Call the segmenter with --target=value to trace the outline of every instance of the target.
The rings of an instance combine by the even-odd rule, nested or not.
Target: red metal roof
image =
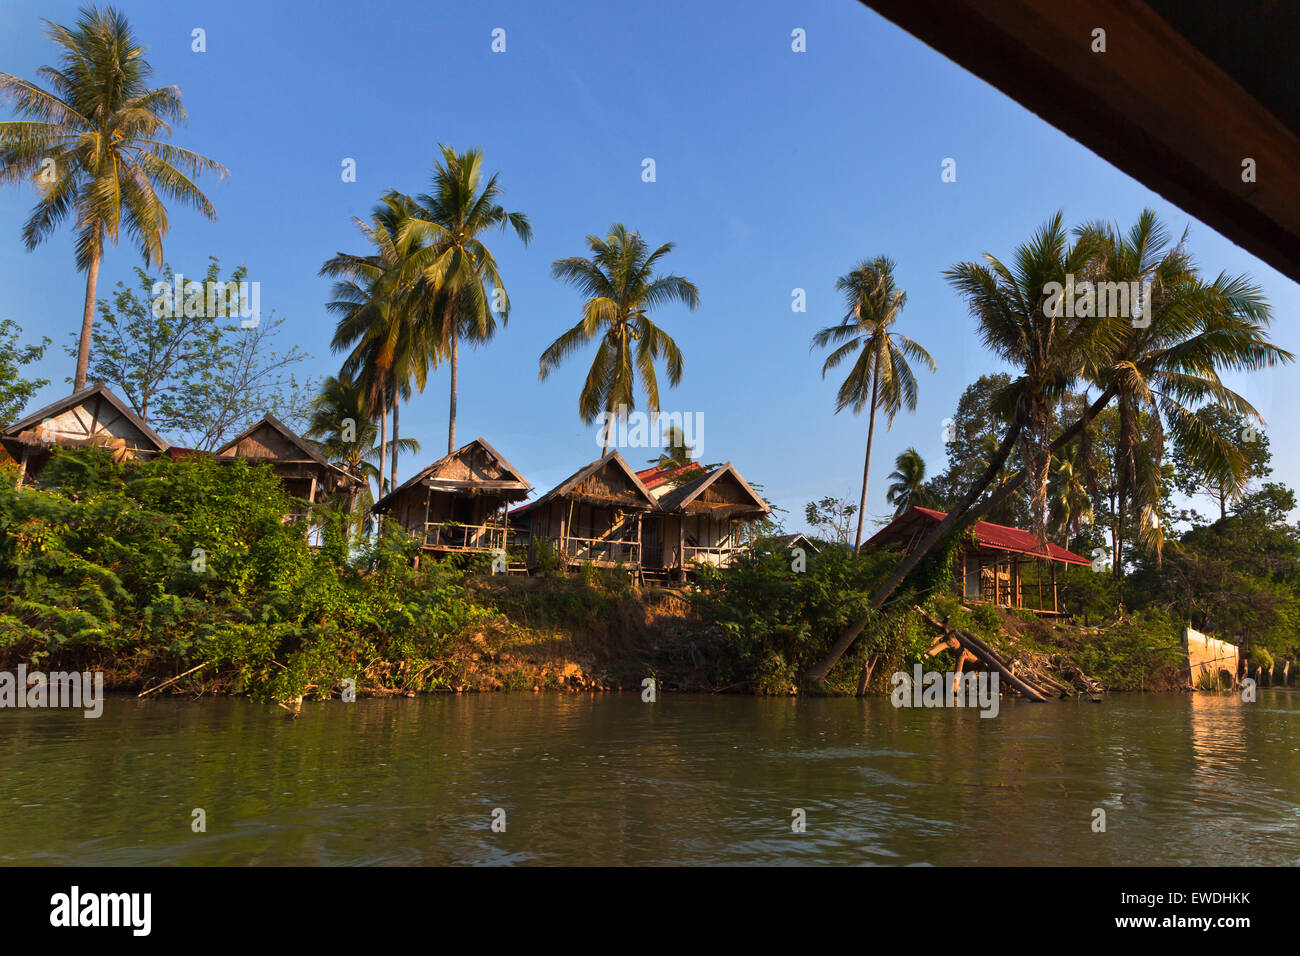
[[[1044,547],[1033,533],[1021,529],[988,522],[978,522],[974,527],[975,540],[982,546],[990,549],[1044,556]],[[914,506],[871,538],[888,537],[887,533],[893,531],[896,525],[915,514],[935,523],[944,519],[947,513],[923,507]],[[1048,541],[1045,554],[1053,560],[1076,565],[1091,565],[1091,561]]]

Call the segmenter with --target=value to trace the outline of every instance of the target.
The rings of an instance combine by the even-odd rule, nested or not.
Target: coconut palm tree
[[[1290,362],[1295,356],[1266,340],[1273,313],[1259,286],[1247,277],[1220,275],[1209,282],[1200,276],[1185,247],[1186,233],[1173,245],[1154,211],[1147,209],[1126,233],[1113,224],[1093,223],[1078,227],[1076,235],[1095,237],[1101,257],[1093,275],[1097,282],[1150,283],[1149,302],[1142,300],[1143,314],[1098,318],[1113,324],[1117,343],[1104,361],[1093,367],[1089,376],[1094,387],[1114,390],[1119,418],[1116,467],[1118,509],[1113,574],[1122,580],[1125,514],[1135,512],[1139,542],[1159,560],[1164,538],[1158,517],[1164,482],[1160,461],[1168,432],[1207,482],[1235,489],[1249,478],[1249,467],[1231,436],[1216,431],[1196,409],[1210,403],[1262,422],[1260,414],[1246,399],[1223,383],[1220,373],[1257,371]],[[1139,311],[1130,301],[1130,314]]]
[[[676,300],[694,311],[700,303],[697,287],[683,276],[655,274],[660,260],[675,248],[671,241],[651,250],[638,232],[629,230],[621,223],[615,223],[603,239],[592,234],[585,238],[593,256],[557,259],[552,266],[552,277],[577,288],[585,297],[581,320],[554,340],[539,358],[539,380],[545,380],[564,360],[597,337],[601,340],[579,397],[578,410],[583,422],[589,424],[605,414],[604,449],[608,453],[613,431],[613,416],[622,409],[635,408],[635,392],[638,379],[651,415],[661,409],[656,363],[661,357],[665,362],[670,388],[680,383],[683,372],[683,357],[675,341],[649,318],[649,311]]]
[[[83,8],[73,28],[46,22],[48,36],[62,49],[59,67],[42,67],[37,73],[49,88],[0,72],[0,93],[10,100],[21,119],[0,124],[0,183],[30,179],[40,192],[39,201],[23,227],[22,236],[29,251],[46,239],[70,214],[74,217],[76,265],[87,277],[73,391],[85,387],[94,316],[97,282],[106,242],[116,245],[123,227],[136,244],[148,266],[163,262],[162,240],[170,228],[164,198],[192,208],[211,220],[216,217],[212,204],[191,180],[206,170],[224,177],[226,169],[214,160],[164,141],[172,134],[172,123],[188,121],[177,86],[150,88],[152,70],[124,15],[112,8]]]
[[[1083,527],[1093,523],[1092,500],[1078,458],[1079,451],[1077,445],[1073,450],[1057,458],[1049,482],[1048,494],[1049,510],[1049,526],[1061,539],[1062,546],[1068,549],[1072,538],[1080,533]]]
[[[906,293],[895,286],[893,260],[883,255],[860,262],[856,268],[836,281],[836,289],[844,294],[848,311],[839,324],[821,330],[813,337],[812,348],[833,346],[823,365],[822,377],[856,354],[852,368],[837,392],[836,413],[850,407],[856,415],[866,408],[869,416],[867,444],[854,550],[861,547],[876,415],[878,410],[884,410],[890,428],[899,409],[916,410],[917,386],[908,359],[923,363],[935,372],[935,364],[929,353],[912,339],[892,329],[906,303]]]
[[[895,516],[899,516],[914,506],[927,506],[931,503],[929,492],[925,484],[926,465],[920,453],[913,447],[909,447],[896,457],[895,470],[886,477],[891,483],[887,490],[886,501],[895,506]]]
[[[341,372],[366,390],[366,418],[378,418],[380,435],[379,496],[384,494],[389,448],[393,451],[390,487],[396,487],[398,450],[403,448],[399,434],[398,407],[412,395],[411,384],[423,391],[431,366],[436,364],[439,346],[438,333],[422,303],[428,300],[424,279],[412,263],[413,248],[410,239],[403,237],[403,228],[416,208],[413,200],[390,190],[374,208],[369,221],[352,220],[373,250],[365,255],[339,253],[323,264],[319,274],[338,278],[326,309],[339,317],[331,344],[335,352],[349,351]],[[392,410],[394,442],[388,442],[388,411]]]
[[[382,475],[375,463],[384,452],[379,443],[378,427],[368,412],[366,387],[347,374],[325,378],[318,395],[309,406],[309,417],[305,436],[330,461],[366,481],[361,495],[348,502],[348,511],[364,515],[376,499],[369,488],[372,480],[379,486]],[[400,443],[404,452],[418,453],[421,447],[416,439],[397,439],[389,445]]]
[[[422,272],[427,291],[419,296],[421,307],[435,323],[440,335],[439,348],[450,364],[450,386],[448,454],[455,450],[460,340],[478,345],[490,341],[496,333],[495,311],[504,326],[509,320],[510,303],[495,258],[479,236],[489,230],[511,228],[526,246],[532,239],[532,229],[526,214],[506,211],[497,201],[502,191],[495,173],[484,182],[481,151],[475,148],[459,154],[449,146],[441,145],[442,162],[435,164],[431,193],[421,194],[401,230],[400,241],[411,248],[411,263]]]
[[[1096,263],[1098,244],[1092,233],[1080,237],[1072,244],[1059,211],[1026,243],[1018,247],[1007,264],[988,253],[983,263],[961,262],[943,274],[966,299],[984,344],[1000,359],[1022,372],[991,400],[998,417],[1007,422],[1005,434],[984,470],[964,495],[906,556],[873,595],[868,611],[842,633],[825,656],[806,675],[813,682],[821,682],[911,570],[963,520],[977,520],[1027,481],[1041,536],[1046,537],[1046,486],[1053,443],[1049,441],[1050,410],[1072,384],[1103,364],[1108,346],[1115,345],[1112,325],[1089,318],[1069,316],[1051,305],[1050,284],[1065,284],[1069,275],[1086,276]],[[985,495],[1018,445],[1026,463],[1017,481],[1004,483],[995,495]],[[1094,414],[1114,397],[1107,390],[1083,414]],[[1056,440],[1071,441],[1083,427],[1078,421]]]

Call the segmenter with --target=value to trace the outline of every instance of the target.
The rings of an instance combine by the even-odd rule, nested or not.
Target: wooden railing
[[[693,564],[708,564],[718,567],[727,567],[735,557],[743,548],[739,546],[716,546],[708,547],[683,545],[683,565],[687,567]]]
[[[582,562],[606,562],[613,564],[620,562],[631,565],[640,564],[640,544],[635,540],[569,537],[560,543],[559,552],[571,561]]]
[[[503,526],[489,524],[479,525],[436,524],[426,525],[423,543],[424,547],[450,550],[483,551],[505,550],[508,530]]]

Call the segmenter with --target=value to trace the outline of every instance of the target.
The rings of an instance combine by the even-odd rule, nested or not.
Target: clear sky
[[[1174,232],[1190,227],[1190,247],[1205,271],[1249,272],[1262,284],[1276,311],[1275,342],[1300,353],[1300,287],[854,0],[654,3],[248,2],[196,3],[127,1],[120,4],[149,50],[157,85],[178,84],[192,120],[173,140],[224,162],[231,177],[199,180],[219,211],[216,223],[175,208],[165,256],[179,272],[198,276],[212,254],[228,269],[244,262],[261,286],[261,308],[286,319],[284,337],[311,353],[314,374],[335,372],[321,263],[337,251],[365,251],[349,217],[365,215],[383,190],[425,191],[437,143],[483,148],[488,169],[500,171],[506,209],[527,212],[536,234],[529,248],[508,234],[489,237],[513,301],[510,325],[488,348],[461,352],[459,442],[482,433],[542,491],[600,454],[594,427],[583,427],[575,408],[590,351],[539,384],[536,359],[552,338],[579,318],[579,294],[548,277],[554,258],[585,253],[584,237],[622,220],[652,243],[676,242],[666,266],[696,282],[703,300],[697,313],[674,305],[655,316],[685,352],[685,381],[661,396],[664,410],[704,414],[703,459],[730,460],[784,509],[790,530],[803,529],[803,504],[828,494],[858,499],[867,420],[832,410],[836,380],[823,381],[809,337],[843,315],[834,280],[864,258],[888,253],[909,299],[900,327],[934,354],[939,373],[921,373],[918,410],[877,431],[868,513],[885,517],[885,478],[900,450],[915,444],[934,473],[944,465],[941,429],[966,384],[997,365],[979,346],[964,305],[939,275],[954,262],[1008,252],[1059,208],[1071,224],[1103,217],[1126,226],[1151,205]],[[36,400],[41,404],[66,393],[73,363],[61,349],[79,327],[85,279],[75,271],[70,229],[28,254],[18,232],[36,196],[28,187],[0,189],[0,314],[56,341],[39,371],[54,382]],[[0,15],[0,69],[25,77],[56,58],[39,18],[71,23],[77,3],[6,0]],[[1267,419],[1277,478],[1300,484],[1292,368],[1241,385]],[[446,368],[401,412],[402,431],[424,443],[421,455],[403,460],[402,480],[446,450]],[[100,278],[101,296],[130,275],[139,255],[125,242],[108,253]],[[941,162],[956,159],[957,182],[941,182]],[[357,182],[341,182],[343,159],[356,159]],[[207,53],[191,52],[194,28],[206,30]],[[806,289],[807,312],[791,311],[794,288]],[[657,181],[642,182],[642,160],[655,159]],[[791,50],[794,29],[806,30],[806,53]],[[506,52],[490,50],[495,28],[505,29]],[[636,448],[624,455],[639,468],[653,452]]]

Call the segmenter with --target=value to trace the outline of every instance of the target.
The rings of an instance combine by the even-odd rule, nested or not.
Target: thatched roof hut
[[[508,528],[507,510],[510,504],[525,499],[531,490],[531,485],[518,470],[481,436],[434,462],[376,502],[372,510],[377,514],[390,516],[422,540],[422,548],[440,552],[477,551],[494,551],[505,548]]]
[[[73,447],[102,446],[111,449],[118,460],[153,456],[167,450],[169,444],[163,439],[121,399],[102,383],[69,395],[38,410],[0,432],[0,443],[20,467],[20,482],[25,478],[35,479],[48,460],[51,446]]]

